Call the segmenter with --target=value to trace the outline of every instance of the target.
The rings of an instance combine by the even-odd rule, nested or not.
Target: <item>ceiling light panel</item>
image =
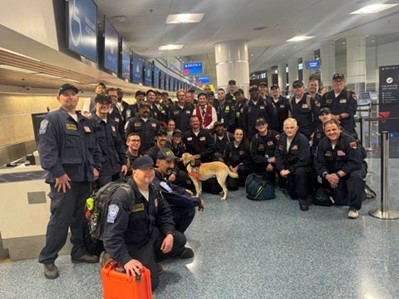
[[[167,45],[163,45],[158,48],[158,50],[176,50],[181,49],[183,48],[183,44],[171,44]]]
[[[202,18],[204,17],[204,13],[185,13],[181,14],[169,14],[166,20],[166,24],[182,24],[193,23],[197,23],[201,22]]]
[[[315,37],[316,36],[307,36],[304,35],[300,36],[296,36],[286,41],[289,42],[297,42],[309,40]]]
[[[383,11],[394,7],[398,5],[399,4],[371,4],[373,5],[368,5],[358,10],[352,12],[349,14],[369,14],[378,13]]]

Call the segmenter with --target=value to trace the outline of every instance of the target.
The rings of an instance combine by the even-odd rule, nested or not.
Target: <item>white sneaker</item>
[[[359,213],[358,210],[356,210],[352,209],[348,211],[348,218],[353,219],[357,219],[359,217]]]

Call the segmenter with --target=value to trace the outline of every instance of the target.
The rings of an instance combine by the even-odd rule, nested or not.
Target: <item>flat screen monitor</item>
[[[35,141],[38,142],[38,139],[40,127],[41,122],[45,117],[48,113],[49,112],[45,112],[41,113],[33,113],[31,114],[33,129]]]
[[[152,86],[153,85],[152,78],[152,63],[149,61],[145,61],[144,66],[145,66],[145,70],[144,85],[148,86]]]
[[[137,54],[133,52],[132,59],[132,81],[135,83],[142,84],[143,82],[143,59]]]
[[[306,61],[306,68],[309,69],[319,69],[320,67],[320,60],[309,60],[311,61]]]
[[[66,44],[68,49],[97,63],[97,5],[91,0],[69,0],[66,11],[67,15],[66,18],[67,22],[66,26],[67,34],[66,33],[67,40]]]
[[[154,66],[153,75],[153,87],[156,88],[160,88],[160,83],[159,85],[160,77],[160,71],[158,67]]]
[[[196,61],[198,62],[188,62],[183,64],[183,74],[186,75],[201,75],[203,72],[203,65],[201,61]]]
[[[120,74],[121,78],[125,79],[126,80],[131,81],[131,51],[129,47],[124,39],[122,39],[121,44],[121,70]]]
[[[119,37],[118,33],[109,20],[105,16],[104,19],[104,68],[109,71],[114,73],[118,73],[118,62],[119,54],[118,56],[119,41]]]
[[[200,84],[210,84],[210,77],[208,76],[202,76],[204,77],[199,77],[198,80]]]

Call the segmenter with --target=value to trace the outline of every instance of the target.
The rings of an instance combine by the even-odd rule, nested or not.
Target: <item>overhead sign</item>
[[[320,60],[308,60],[310,61],[306,61],[306,65],[307,69],[319,69],[320,67]]]
[[[198,61],[199,62],[188,62],[183,64],[183,74],[186,75],[201,75],[203,72],[203,66],[202,62]]]
[[[199,77],[198,80],[200,84],[210,84],[210,77],[208,76],[202,76],[204,77]]]
[[[68,48],[74,52],[87,58],[97,63],[97,5],[91,0],[69,0],[68,3],[67,28],[67,42]]]
[[[107,18],[104,18],[104,67],[108,70],[112,72],[117,73],[118,69],[118,62],[119,54],[118,56],[119,41],[119,37],[118,33],[111,23]]]

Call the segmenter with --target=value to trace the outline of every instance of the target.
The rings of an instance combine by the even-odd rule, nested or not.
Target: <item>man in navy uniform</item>
[[[323,184],[330,192],[335,203],[341,205],[349,205],[348,217],[352,219],[358,218],[359,214],[365,194],[365,182],[366,172],[360,147],[356,139],[350,135],[342,132],[337,119],[331,119],[324,124],[324,131],[326,135],[318,144],[315,160],[315,166],[317,173],[323,178]]]
[[[334,73],[332,80],[332,84],[333,90],[330,91],[324,94],[321,104],[321,108],[326,107],[330,108],[333,115],[333,119],[339,120],[341,125],[344,130],[350,133],[353,137],[357,138],[357,134],[355,128],[356,126],[354,118],[357,108],[357,101],[356,94],[352,91],[345,89],[345,79],[344,74],[340,73]]]
[[[59,110],[49,113],[41,123],[39,133],[38,149],[41,165],[48,172],[46,182],[50,184],[51,216],[47,227],[46,244],[39,255],[39,262],[44,264],[44,274],[46,278],[53,279],[59,276],[58,269],[54,264],[59,252],[66,242],[69,227],[71,231],[73,247],[71,253],[72,263],[98,263],[98,257],[87,253],[85,246],[82,225],[84,218],[84,210],[86,198],[90,195],[90,184],[99,177],[99,171],[102,165],[102,158],[93,129],[89,120],[76,111],[76,107],[79,101],[78,90],[74,85],[64,84],[60,87],[57,99],[61,106]]]
[[[277,146],[275,154],[276,167],[280,180],[283,180],[278,184],[281,186],[283,181],[289,194],[292,199],[299,199],[299,206],[301,211],[306,211],[309,209],[307,200],[309,189],[309,181],[311,173],[311,154],[309,142],[305,136],[298,132],[298,128],[297,121],[292,118],[287,118],[284,122],[283,127],[284,133],[282,134]]]
[[[104,247],[109,256],[123,266],[129,276],[140,275],[143,265],[151,271],[151,282],[153,291],[158,286],[159,282],[157,267],[156,263],[170,257],[183,258],[191,258],[195,255],[191,248],[185,248],[186,238],[181,232],[176,230],[170,207],[160,192],[152,183],[155,176],[154,162],[147,154],[134,160],[133,165],[133,178],[128,181],[134,193],[134,204],[131,197],[124,189],[120,188],[111,195],[106,222],[104,228],[103,239]]]

